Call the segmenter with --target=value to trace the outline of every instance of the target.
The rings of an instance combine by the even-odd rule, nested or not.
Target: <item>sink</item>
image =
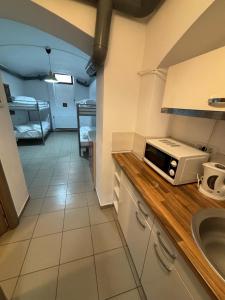
[[[195,241],[197,245],[211,266],[218,275],[225,281],[225,209],[215,208],[211,208],[207,209],[204,209],[195,214],[192,219],[192,233]]]

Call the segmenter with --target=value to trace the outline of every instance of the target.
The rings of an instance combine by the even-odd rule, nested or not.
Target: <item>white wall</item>
[[[104,205],[112,203],[113,162],[111,154],[112,150],[112,132],[131,132],[135,130],[137,108],[140,83],[140,79],[137,73],[140,69],[143,55],[145,40],[145,25],[136,21],[114,14],[112,20],[108,57],[105,66],[103,75],[104,79],[103,102],[100,104],[101,108],[102,119],[99,120],[99,104],[100,100],[97,95],[97,122],[101,123],[97,127],[101,132],[99,135],[97,132],[97,153],[102,155],[97,158],[96,180],[96,188],[101,204]],[[98,90],[98,82],[97,87]]]
[[[215,120],[178,116],[171,116],[160,113],[164,89],[164,80],[160,80],[156,75],[150,74],[142,77],[141,84],[136,132],[145,136],[164,136],[169,135],[182,141],[193,144],[205,144],[208,142],[215,152],[225,153],[225,141],[224,137],[225,127],[225,121],[218,121],[213,136],[208,140],[214,126]],[[165,1],[158,12],[152,18],[147,26],[146,35],[146,42],[145,53],[143,63],[143,70],[154,69],[158,67],[160,63],[171,49],[176,45],[182,36],[198,18],[214,1],[209,0],[197,1],[193,0],[189,1],[180,1],[172,0],[170,1]],[[185,11],[185,14],[179,12]]]
[[[11,95],[12,96],[19,96],[24,95],[24,81],[12,75],[7,73],[7,72],[2,71],[1,70],[3,83],[5,83],[9,84]],[[22,124],[27,122],[28,118],[27,113],[22,111],[16,111],[14,115],[11,115],[11,119],[13,120],[13,124],[17,125],[18,124]]]
[[[12,97],[13,96],[23,95],[24,89],[24,87],[23,80],[20,79],[3,71],[1,71],[2,76],[2,80],[4,84],[5,83],[9,84],[11,93]]]
[[[170,125],[170,135],[182,141],[187,142],[193,144],[200,144],[204,145],[208,143],[210,148],[212,147],[214,152],[217,152],[225,154],[225,121],[219,121],[201,118],[190,117],[180,116],[173,116]],[[214,128],[214,132],[212,136],[211,135],[213,128]],[[214,125],[216,126],[215,129]]]
[[[13,130],[10,116],[2,82],[0,76],[0,96],[4,101],[4,107],[0,107],[0,117],[1,121],[0,132],[0,157],[9,187],[15,206],[18,216],[22,210],[29,195],[27,190],[22,168],[17,148],[16,141]]]
[[[165,1],[157,12],[152,17],[146,27],[146,42],[142,67],[142,70],[152,70],[158,68],[161,62],[167,54],[196,20],[215,0],[205,0],[197,1],[193,0],[185,1],[171,0],[169,1]],[[146,136],[167,136],[169,128],[170,116],[160,113],[165,81],[165,76],[161,74],[160,77],[153,74],[148,74],[141,77],[141,82],[136,129],[136,133]]]
[[[74,85],[54,84],[56,85],[46,83],[46,82],[38,80],[31,80],[29,81],[24,81],[24,95],[33,97],[40,100],[46,100],[50,101],[52,117],[53,128],[57,128],[61,129],[66,128],[74,129],[77,128],[77,120],[75,100],[78,101],[89,97],[89,88],[85,87],[74,82]],[[64,102],[68,103],[68,107],[64,108],[62,104]]]
[[[48,84],[46,82],[38,80],[28,80],[24,81],[24,96],[34,97],[35,99],[40,100],[45,100],[49,101],[50,99]]]

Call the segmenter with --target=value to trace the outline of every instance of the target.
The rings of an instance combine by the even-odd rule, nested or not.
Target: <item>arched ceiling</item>
[[[89,79],[88,75],[86,74],[85,67],[89,59],[89,56],[80,50],[58,38],[33,27],[9,20],[5,19],[0,19],[0,64],[7,68],[24,76],[35,76],[41,74],[45,74],[49,72],[49,68],[48,57],[44,49],[47,45],[52,49],[51,58],[52,72],[67,73],[80,78]]]

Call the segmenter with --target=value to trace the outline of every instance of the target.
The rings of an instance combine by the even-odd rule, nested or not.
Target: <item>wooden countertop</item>
[[[165,227],[183,256],[191,265],[209,289],[212,298],[223,300],[225,300],[225,283],[210,267],[207,261],[195,243],[191,231],[191,224],[192,216],[198,211],[203,208],[216,207],[225,208],[225,203],[218,202],[202,195],[198,190],[196,184],[189,184],[178,186],[173,186],[159,175],[142,161],[137,158],[133,153],[116,153],[112,156],[134,185],[148,205]]]

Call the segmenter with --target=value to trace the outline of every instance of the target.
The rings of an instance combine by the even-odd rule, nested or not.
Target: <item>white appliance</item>
[[[204,175],[201,179],[201,180],[199,184],[199,191],[205,195],[213,199],[223,201],[221,200],[225,200],[225,165],[218,163],[213,162],[203,163],[204,171]]]
[[[202,174],[202,164],[208,161],[209,154],[187,145],[170,138],[159,138],[155,139],[148,139],[146,142],[146,146],[145,150],[144,161],[157,172],[172,184],[177,185],[189,183],[197,181],[197,174]]]

